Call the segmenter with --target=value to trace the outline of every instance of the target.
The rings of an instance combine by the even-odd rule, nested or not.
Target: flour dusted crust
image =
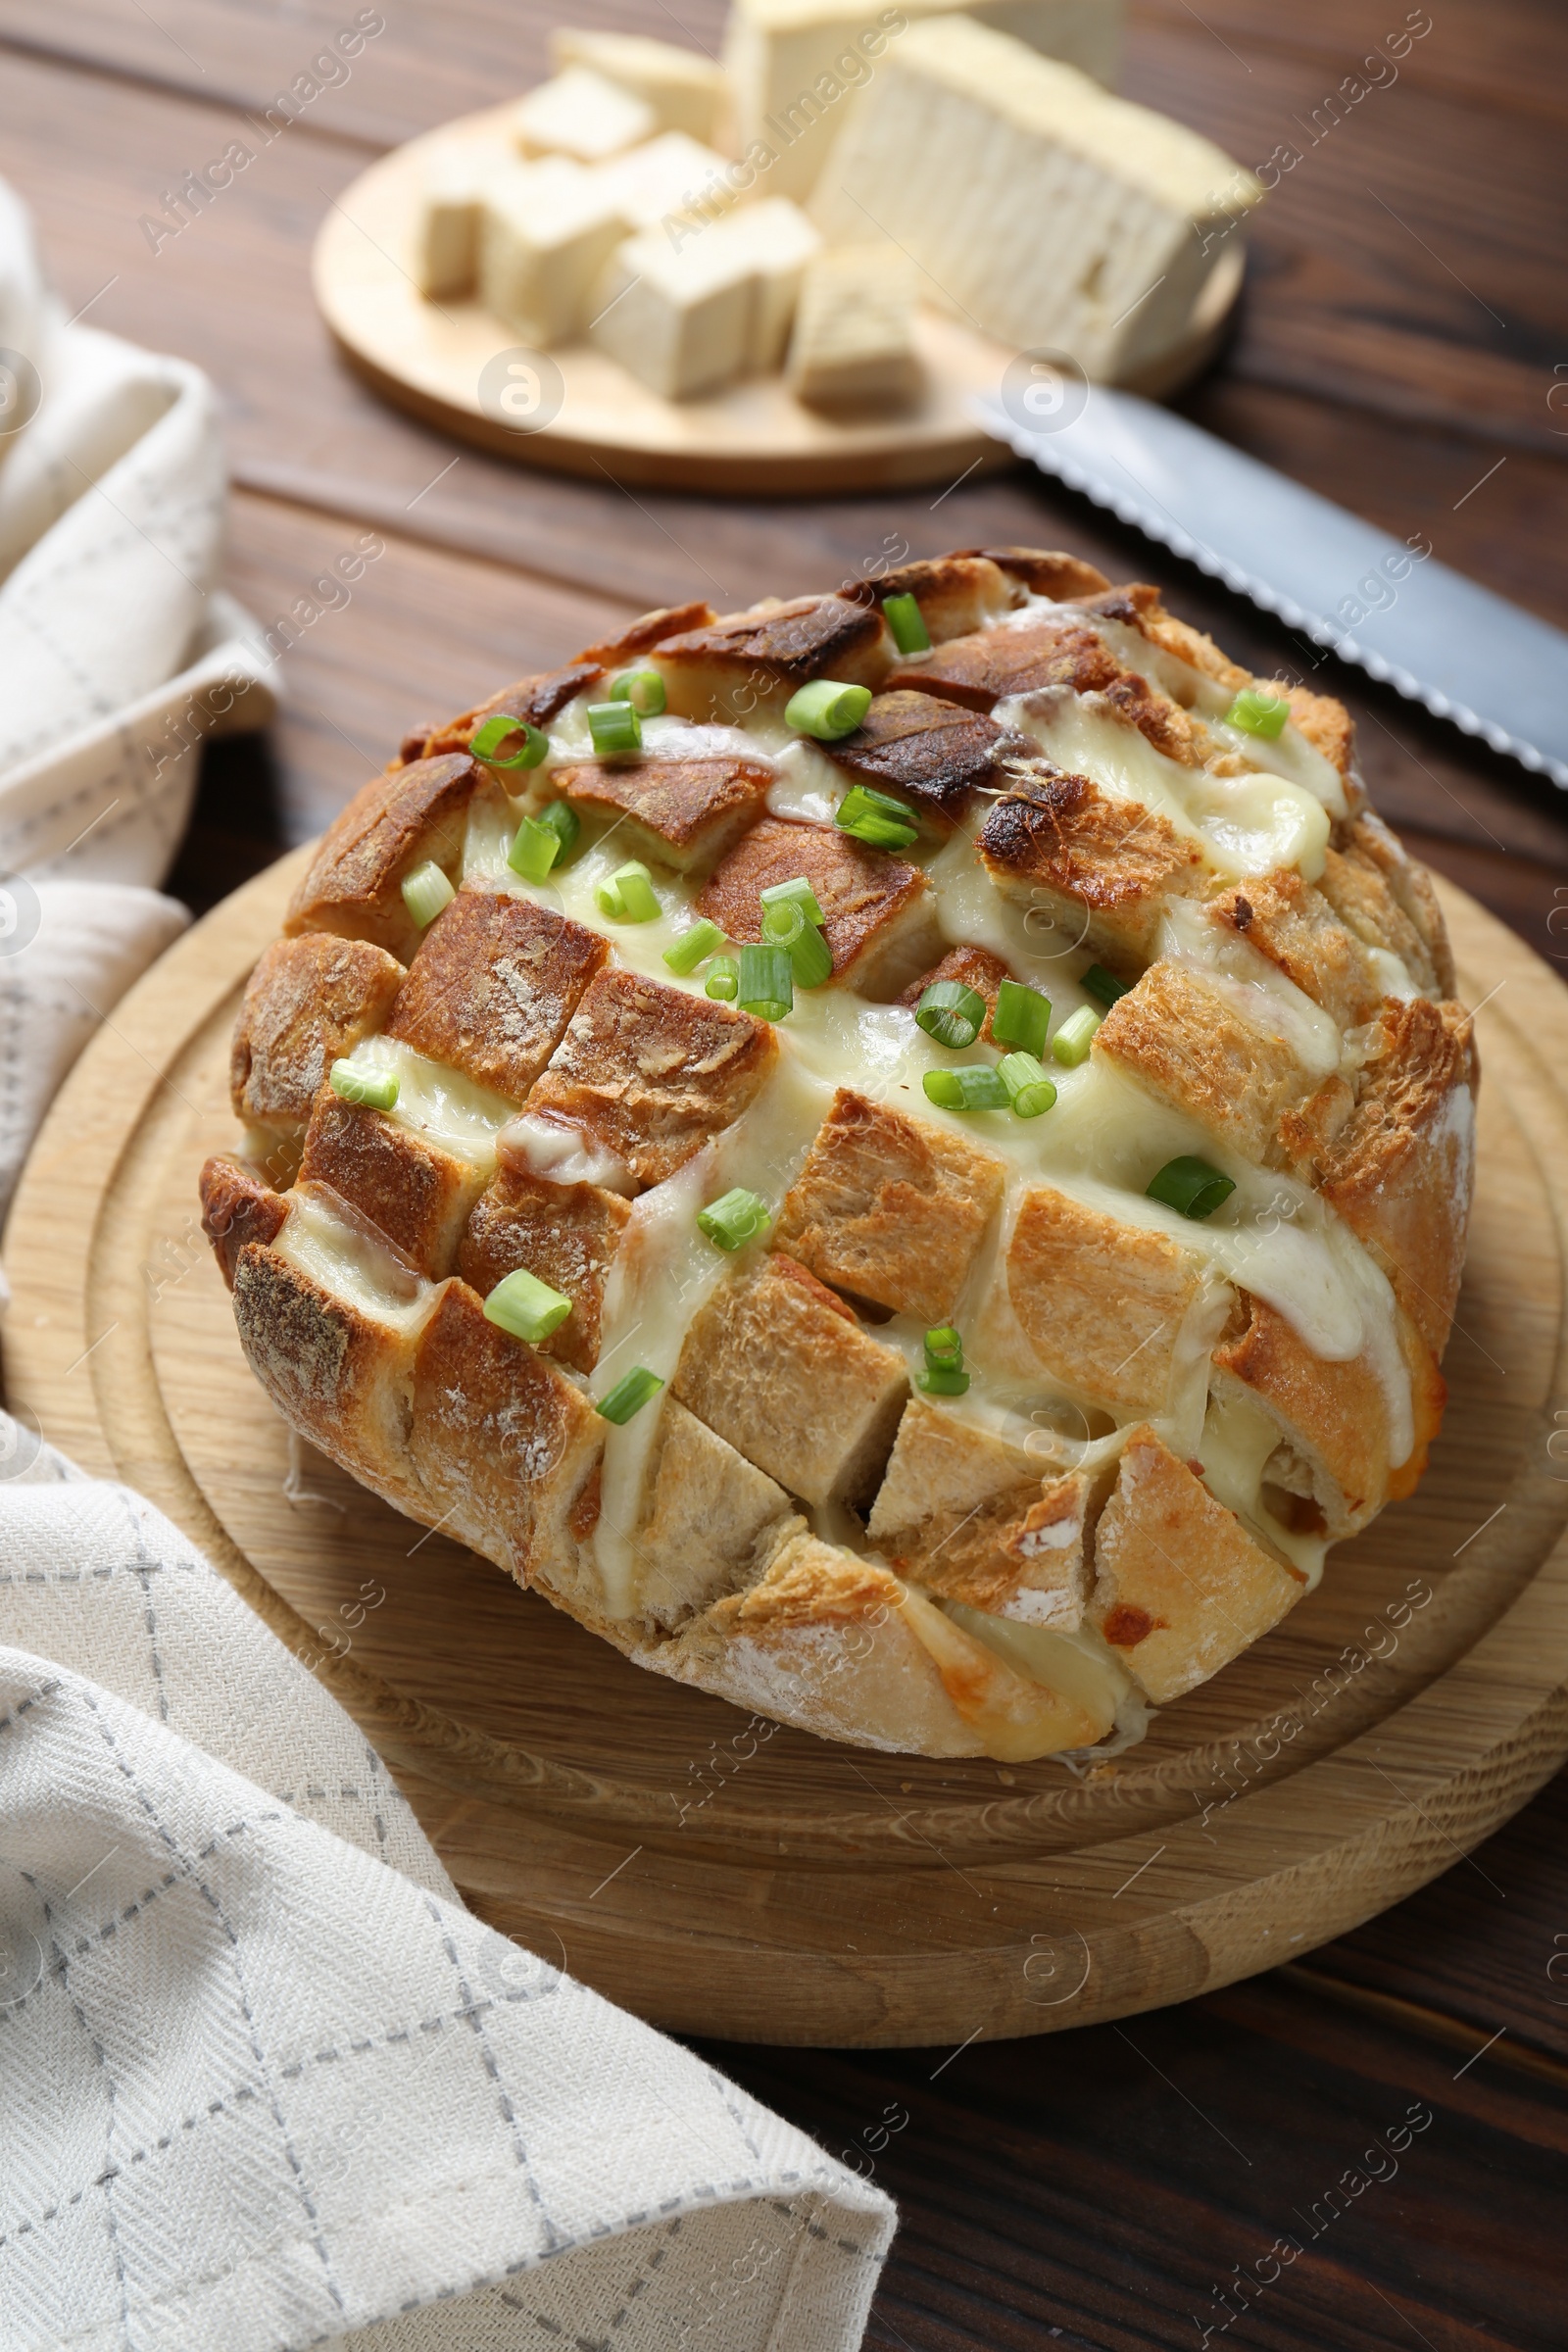
[[[645,1666],[827,1738],[897,1751],[1018,1760],[1126,1737],[1269,1632],[1323,1572],[1325,1551],[1415,1485],[1437,1427],[1471,1196],[1476,1057],[1431,884],[1366,804],[1344,709],[1298,687],[1279,738],[1252,736],[1228,715],[1249,675],[1158,600],[1057,552],[991,547],[908,564],[874,583],[718,615],[704,602],[659,612],[449,721],[416,727],[326,834],[243,999],[231,1065],[240,1146],[203,1170],[203,1210],[254,1371],[290,1425],[397,1507],[469,1544]],[[820,904],[832,976],[776,1025],[712,997],[662,957],[694,920],[715,922],[732,952],[760,937],[760,890],[804,874]],[[1044,1116],[945,1112],[921,1089],[930,1069],[995,1062],[998,992],[1010,980],[1103,1018]],[[661,671],[668,700],[635,758],[597,755],[585,711],[630,663]],[[572,1300],[572,1313],[535,1348],[487,1318],[486,1298],[519,1269]],[[817,676],[872,690],[863,724],[828,745],[788,728],[789,697]],[[535,886],[507,864],[519,819],[558,800],[582,823],[574,855]],[[1209,1218],[1191,1222],[1147,1193],[1159,1167],[1198,1153],[1235,1187]],[[986,1005],[975,1045],[955,1054],[912,1017],[934,980],[961,980]],[[865,846],[831,821],[856,785],[901,800],[916,838],[900,852]],[[765,1201],[766,1233],[724,1254],[696,1226],[698,1209],[737,1185]],[[497,712],[549,734],[541,766],[498,771],[468,747]],[[610,920],[595,892],[631,856],[652,871],[658,920]],[[963,1333],[968,1392],[923,1393],[925,1332],[951,1322]],[[638,1363],[663,1385],[625,1425],[594,1407]],[[348,1100],[328,1083],[335,1061],[399,1084],[390,1111]],[[402,884],[431,861],[454,895],[421,932]],[[884,612],[889,597],[915,599],[931,646],[901,655]],[[1082,983],[1094,964],[1123,989],[1111,1005]]]

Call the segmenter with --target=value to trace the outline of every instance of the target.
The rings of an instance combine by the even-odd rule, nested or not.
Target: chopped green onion
[[[1211,1215],[1236,1189],[1233,1181],[1198,1155],[1182,1155],[1165,1164],[1146,1187],[1146,1196],[1169,1205],[1191,1220],[1202,1220]]]
[[[986,1000],[974,989],[958,981],[935,982],[923,990],[914,1013],[916,1024],[934,1041],[953,1050],[964,1050],[973,1044],[986,1018]]]
[[[1085,1005],[1063,1022],[1052,1044],[1053,1054],[1059,1063],[1067,1067],[1077,1067],[1088,1057],[1094,1035],[1101,1023],[1101,1016]]]
[[[1001,1046],[1016,1048],[1037,1057],[1045,1053],[1051,1012],[1050,1000],[1033,987],[1008,979],[1000,984],[992,1025],[993,1039]]]
[[[738,1186],[698,1212],[697,1221],[700,1230],[722,1250],[734,1251],[768,1229],[771,1219],[765,1203],[757,1194]]]
[[[970,1376],[967,1371],[927,1368],[916,1374],[915,1385],[925,1394],[943,1396],[960,1396],[966,1393],[970,1385]]]
[[[662,910],[653,889],[648,868],[637,861],[630,861],[617,869],[608,883],[597,887],[596,898],[601,910],[612,919],[632,922],[642,922],[657,919]]]
[[[593,747],[596,754],[602,757],[638,752],[642,750],[642,732],[638,712],[629,702],[611,701],[588,706],[587,714]]]
[[[706,993],[711,1000],[732,1002],[736,997],[739,975],[739,963],[733,956],[715,956],[706,983]]]
[[[508,866],[524,879],[536,884],[543,883],[562,853],[561,837],[554,827],[545,825],[532,817],[526,816],[520,822],[508,855]]]
[[[824,911],[817,901],[808,879],[803,873],[785,882],[762,889],[759,896],[763,909],[788,905],[797,905],[808,922],[819,926],[825,921]]]
[[[983,1065],[969,1065],[962,1068],[926,1071],[922,1077],[922,1088],[928,1100],[942,1108],[963,1111],[1007,1108],[1009,1100],[1006,1088],[995,1068]]]
[[[721,944],[724,934],[720,927],[710,920],[704,918],[696,922],[662,954],[667,967],[680,976],[688,976]]]
[[[736,1000],[740,1008],[765,1020],[779,1021],[793,1009],[793,966],[789,950],[772,944],[743,945],[739,957]]]
[[[643,1367],[636,1367],[625,1375],[597,1404],[596,1409],[600,1415],[617,1426],[626,1424],[664,1385],[662,1378]]]
[[[1119,979],[1101,964],[1097,963],[1088,968],[1080,977],[1079,985],[1086,993],[1108,1007],[1129,992],[1131,985]]]
[[[855,731],[861,724],[873,697],[868,687],[821,678],[807,683],[791,699],[784,713],[786,725],[824,741],[836,741]]]
[[[432,860],[425,860],[412,870],[402,883],[402,897],[410,916],[418,929],[424,930],[455,897],[454,887],[444,871]]]
[[[581,822],[577,811],[564,800],[557,800],[547,804],[536,815],[535,822],[557,833],[560,845],[557,862],[564,864],[576,846],[581,830]]]
[[[918,824],[908,807],[858,783],[851,788],[835,812],[835,826],[869,846],[889,850],[905,850],[918,838]]]
[[[1291,707],[1287,700],[1256,688],[1249,687],[1238,693],[1225,714],[1224,723],[1255,736],[1271,741],[1279,738],[1291,714]]]
[[[570,1316],[574,1307],[571,1298],[555,1291],[525,1269],[517,1269],[506,1276],[485,1299],[483,1309],[485,1318],[517,1339],[537,1346]]]
[[[628,703],[639,717],[660,715],[666,710],[667,694],[664,678],[656,670],[645,668],[625,673],[613,680],[609,689],[610,699]]]
[[[963,1365],[963,1345],[961,1336],[953,1325],[927,1329],[924,1340],[924,1353],[927,1366],[932,1369],[960,1370]]]
[[[329,1086],[340,1098],[352,1103],[389,1112],[395,1106],[399,1094],[399,1079],[395,1074],[361,1070],[346,1058],[333,1061],[329,1074]]]
[[[468,751],[490,767],[503,769],[530,769],[540,764],[550,749],[548,736],[524,718],[499,712],[484,721],[471,738]],[[514,737],[521,737],[521,748],[512,755],[501,756],[500,745]]]
[[[916,597],[906,593],[886,598],[883,605],[883,612],[898,651],[904,655],[930,652],[931,642]]]
[[[1056,1088],[1047,1075],[1040,1060],[1030,1053],[1015,1052],[1005,1054],[999,1064],[997,1073],[1005,1089],[1013,1111],[1018,1117],[1031,1118],[1040,1115],[1051,1108],[1056,1101]]]
[[[804,988],[819,987],[832,976],[832,953],[820,930],[808,920],[798,901],[788,901],[763,907],[761,921],[764,942],[784,948],[788,952],[795,980]]]

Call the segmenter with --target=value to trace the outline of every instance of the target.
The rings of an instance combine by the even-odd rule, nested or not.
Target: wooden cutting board
[[[587,342],[539,356],[514,352],[519,336],[472,300],[424,300],[413,277],[418,210],[431,154],[494,142],[513,111],[505,105],[450,122],[379,158],[330,206],[318,236],[312,263],[315,297],[346,361],[384,397],[422,419],[506,457],[613,482],[751,495],[809,494],[953,481],[970,471],[1012,464],[1010,453],[980,430],[967,413],[973,397],[997,393],[1014,354],[932,307],[922,305],[916,328],[925,391],[908,409],[840,419],[797,402],[781,376],[750,378],[710,396],[676,403],[657,395]],[[1177,390],[1214,357],[1241,290],[1245,257],[1240,235],[1230,241],[1180,336],[1126,384],[1156,399]],[[507,354],[522,362],[509,375]]]
[[[225,1087],[228,1033],[244,977],[276,926],[302,852],[258,878],[192,929],[122,1002],[77,1064],[35,1146],[7,1229],[6,1368],[12,1400],[85,1467],[135,1484],[191,1534],[281,1639],[310,1659],[392,1766],[467,1900],[509,1934],[648,2018],[680,2029],[779,2043],[940,2043],[1055,2030],[1191,1996],[1329,1940],[1446,1869],[1524,1802],[1568,1753],[1568,1386],[1564,1361],[1564,1233],[1568,1220],[1568,994],[1544,965],[1461,893],[1443,887],[1466,1002],[1484,1004],[1481,1177],[1468,1272],[1447,1362],[1448,1419],[1421,1491],[1331,1556],[1327,1579],[1275,1633],[1204,1689],[1157,1715],[1145,1743],[1089,1770],[885,1757],[774,1727],[637,1669],[482,1560],[416,1527],[291,1440],[244,1366],[221,1285],[199,1232],[195,1176],[206,1152],[233,1142]]]

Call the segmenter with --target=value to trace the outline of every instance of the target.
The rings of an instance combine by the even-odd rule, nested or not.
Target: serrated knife
[[[1435,555],[1392,537],[1171,412],[1140,396],[1095,385],[1079,411],[1045,430],[1031,429],[994,398],[973,404],[983,428],[1028,460],[1285,621],[1287,625],[1568,791],[1568,635],[1445,565]]]

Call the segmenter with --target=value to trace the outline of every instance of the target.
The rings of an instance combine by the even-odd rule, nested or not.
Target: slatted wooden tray
[[[332,204],[319,230],[312,263],[315,296],[345,359],[386,398],[428,422],[517,461],[619,482],[756,495],[871,489],[954,480],[967,471],[1008,465],[1010,454],[980,430],[967,413],[973,396],[996,393],[1013,354],[931,307],[921,307],[917,333],[927,389],[908,410],[841,420],[801,405],[780,376],[749,379],[704,399],[667,402],[586,342],[548,355],[561,376],[544,383],[541,408],[561,404],[547,422],[518,431],[480,388],[487,369],[518,337],[472,300],[426,301],[413,277],[415,226],[431,151],[493,141],[511,112],[502,106],[450,122],[377,160]],[[1238,236],[1222,256],[1179,340],[1127,383],[1152,397],[1164,397],[1198,373],[1215,354],[1241,289],[1245,255]]]
[[[1449,1416],[1421,1492],[1332,1556],[1324,1586],[1226,1674],[1158,1717],[1146,1743],[1092,1771],[883,1757],[768,1726],[637,1669],[474,1556],[415,1527],[291,1441],[246,1369],[197,1219],[196,1169],[233,1138],[226,1099],[227,1037],[242,981],[276,927],[300,856],[258,877],[181,940],[114,1013],[70,1079],[30,1157],[5,1241],[15,1299],[4,1333],[10,1396],[85,1466],[131,1481],[186,1528],[282,1639],[311,1659],[391,1764],[469,1901],[502,1928],[633,2009],[673,2027],[780,2042],[926,2043],[1049,2031],[1191,1996],[1330,1939],[1443,1871],[1527,1799],[1568,1751],[1568,1435],[1563,1285],[1568,1180],[1568,995],[1544,965],[1469,899],[1445,888],[1466,1002],[1485,999],[1481,1183],[1467,1278],[1447,1362]]]

